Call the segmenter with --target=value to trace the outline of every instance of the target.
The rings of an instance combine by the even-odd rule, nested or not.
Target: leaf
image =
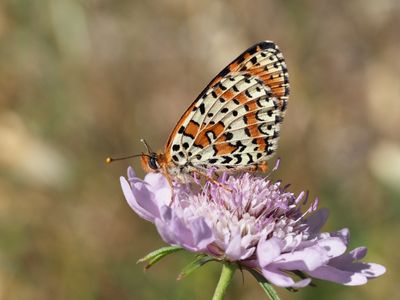
[[[260,285],[271,300],[280,300],[280,299],[274,288],[272,286],[260,273],[255,270],[250,268],[246,268],[255,278]]]
[[[195,260],[190,263],[184,267],[184,268],[179,275],[178,274],[177,280],[180,280],[189,275],[196,270],[205,264],[211,261],[215,261],[216,259],[212,257],[204,255],[200,255],[196,256]]]
[[[167,247],[164,247],[157,250],[151,252],[142,258],[137,261],[137,263],[147,262],[146,267],[145,265],[145,270],[149,269],[152,266],[166,256],[173,253],[174,253],[184,249],[183,248],[179,246],[171,246]]]

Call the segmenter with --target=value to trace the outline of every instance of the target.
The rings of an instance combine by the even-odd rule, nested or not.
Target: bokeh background
[[[149,251],[164,245],[153,226],[138,217],[130,210],[121,193],[118,177],[124,174],[129,163],[139,170],[139,162],[134,160],[105,165],[104,158],[110,154],[119,155],[142,152],[143,148],[138,139],[145,137],[154,148],[162,148],[171,130],[182,113],[214,75],[242,51],[260,40],[269,39],[278,42],[286,58],[291,80],[291,100],[281,136],[279,155],[282,159],[281,168],[274,176],[292,184],[292,191],[310,190],[310,197],[319,197],[323,206],[331,208],[331,217],[325,229],[331,231],[347,226],[352,232],[351,247],[366,245],[369,249],[367,260],[387,265],[388,273],[362,287],[346,287],[318,281],[318,288],[307,288],[294,294],[282,289],[277,290],[284,299],[395,299],[400,297],[399,213],[400,209],[400,2],[396,0],[366,1],[261,1],[213,1],[43,0],[39,1],[1,0],[0,5],[0,299],[210,299],[219,274],[219,265],[209,264],[181,282],[175,280],[177,273],[190,261],[191,255],[171,256],[144,274],[136,260]],[[264,294],[252,278],[237,274],[226,299],[265,299]]]

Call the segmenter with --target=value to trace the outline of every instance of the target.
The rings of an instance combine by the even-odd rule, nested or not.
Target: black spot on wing
[[[213,148],[212,146],[214,153],[214,155],[217,155],[218,151],[217,147],[214,145],[213,144]]]
[[[265,112],[266,111],[259,110],[261,111],[256,112],[256,119],[259,121],[263,121],[266,120],[262,117]]]
[[[282,102],[281,111],[285,111],[287,108],[287,100],[283,100]]]
[[[221,112],[222,113],[226,113],[230,110],[226,107],[222,109]]]
[[[224,134],[225,140],[231,140],[233,138],[233,134],[231,132],[227,132]]]
[[[201,103],[200,107],[199,105],[200,113],[203,115],[205,112],[205,104],[203,103]]]
[[[221,163],[223,164],[227,164],[231,162],[232,161],[232,157],[230,156],[222,156],[223,160]]]
[[[194,146],[198,148],[202,149],[205,147],[203,145],[199,144],[193,143],[193,147]],[[193,136],[193,138],[194,138],[194,137]]]
[[[267,128],[265,128],[265,124],[263,123],[259,125],[258,128],[259,132],[261,132],[263,134],[268,134],[268,131],[264,130]]]
[[[228,67],[224,68],[218,75],[218,76],[225,77],[230,71]]]
[[[225,91],[227,89],[221,82],[219,85],[219,88],[223,91]]]
[[[276,44],[270,41],[263,41],[258,44],[258,45],[262,50],[271,49],[275,49],[277,48]]]
[[[239,164],[240,164],[242,160],[242,155],[240,154],[234,154],[233,156],[238,160],[234,163]]]
[[[277,115],[275,117],[275,124],[282,123],[283,122],[283,118],[281,116]]]
[[[243,152],[246,148],[246,147],[241,141],[237,141],[235,146],[236,146],[239,152]]]

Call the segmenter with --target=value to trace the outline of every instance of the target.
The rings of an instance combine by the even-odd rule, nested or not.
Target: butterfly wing
[[[167,161],[171,161],[177,166],[189,166],[200,169],[212,166],[218,169],[227,169],[232,168],[239,169],[253,165],[258,165],[265,162],[276,150],[280,127],[287,105],[289,90],[288,72],[281,52],[275,42],[265,41],[257,44],[246,50],[215,77],[186,111],[172,132],[166,145],[165,153]]]

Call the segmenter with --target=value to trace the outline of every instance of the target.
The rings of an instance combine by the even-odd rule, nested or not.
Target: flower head
[[[164,176],[156,173],[146,175],[144,180],[137,178],[132,168],[128,168],[128,180],[121,176],[121,183],[124,194],[131,208],[141,217],[155,224],[160,235],[168,244],[180,246],[190,251],[206,254],[220,260],[236,262],[243,266],[260,272],[268,281],[278,286],[298,288],[308,285],[312,277],[347,285],[356,285],[365,284],[368,279],[382,275],[385,271],[384,267],[377,264],[359,262],[366,254],[366,248],[362,247],[346,253],[350,233],[346,228],[333,233],[319,232],[329,216],[326,209],[318,209],[318,200],[313,201],[306,210],[302,209],[307,201],[304,192],[297,196],[283,188],[281,182],[275,182],[247,173],[236,176],[222,175],[215,184],[209,181],[203,185],[199,183],[174,183],[173,194]],[[302,279],[295,281],[295,275],[302,273]]]

